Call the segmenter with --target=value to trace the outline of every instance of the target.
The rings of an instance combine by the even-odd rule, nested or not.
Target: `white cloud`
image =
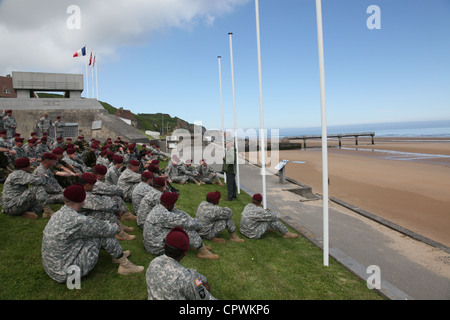
[[[0,60],[0,76],[16,70],[25,71],[70,72],[82,71],[83,61],[72,58],[72,54],[87,43],[89,52],[92,47],[104,58],[113,57],[119,47],[137,45],[147,42],[155,31],[167,28],[189,28],[201,21],[209,26],[213,25],[217,16],[229,14],[238,6],[249,2],[250,0],[99,0],[92,1],[84,0],[79,1],[69,0],[2,0],[0,4],[0,37],[1,41]],[[67,8],[71,5],[77,5],[80,9],[80,29],[74,29],[70,30],[67,26],[67,19],[73,19],[73,15],[67,13]]]

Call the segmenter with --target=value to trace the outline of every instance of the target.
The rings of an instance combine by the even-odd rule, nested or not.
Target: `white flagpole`
[[[221,119],[222,139],[222,146],[224,154],[225,157],[226,155],[225,148],[225,144],[224,125],[223,106],[222,84],[221,62],[221,56],[218,56],[219,74],[220,91],[220,95],[221,115]],[[226,183],[226,175],[224,175],[224,180]]]
[[[317,29],[318,39],[319,62],[320,76],[320,85],[321,107],[322,144],[322,168],[323,198],[323,262],[325,266],[329,266],[329,256],[328,251],[329,247],[328,204],[328,174],[327,133],[326,105],[325,88],[325,80],[324,57],[323,34],[322,11],[321,0],[316,0]]]
[[[233,55],[232,42],[232,33],[229,33],[230,48],[231,64],[232,87],[233,98],[234,116],[234,129],[235,139],[236,161],[236,182],[237,186],[238,194],[240,194],[240,184],[239,163],[239,150],[238,146],[237,127],[236,107],[235,98],[234,77]]]
[[[98,67],[97,65],[96,52],[94,56],[95,66],[96,82],[96,97],[98,101]]]
[[[87,99],[88,97],[89,99],[89,86],[88,71],[88,55],[86,54],[86,81]]]
[[[92,57],[91,63],[91,67],[92,83],[92,98],[96,97],[95,96],[94,81],[94,66],[92,65],[93,61],[92,50],[91,51],[91,59]]]
[[[259,1],[255,0],[256,22],[257,43],[258,59],[259,81],[259,87],[260,109],[260,151],[262,156],[261,159],[261,173],[262,177],[263,197],[263,206],[265,210],[267,208],[266,193],[266,177],[265,173],[266,169],[265,150],[265,142],[264,125],[263,106],[262,83],[261,53],[260,42],[260,32],[259,9]]]

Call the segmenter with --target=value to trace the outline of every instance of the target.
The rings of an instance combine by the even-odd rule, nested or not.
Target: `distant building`
[[[0,98],[17,98],[17,95],[14,89],[13,84],[13,78],[9,75],[5,77],[0,76]]]
[[[122,108],[120,108],[114,115],[118,117],[125,122],[130,125],[136,128],[138,127],[138,123],[137,120],[130,110],[125,110]]]

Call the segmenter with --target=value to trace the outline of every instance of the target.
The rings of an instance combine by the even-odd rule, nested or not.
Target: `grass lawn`
[[[384,299],[375,291],[368,289],[365,282],[358,278],[330,257],[330,266],[324,267],[322,263],[322,251],[309,241],[301,236],[296,239],[283,239],[279,233],[268,232],[259,240],[245,239],[245,243],[236,243],[216,244],[209,241],[204,242],[212,247],[212,252],[220,256],[219,260],[212,260],[197,259],[195,251],[190,250],[181,263],[185,266],[196,269],[208,278],[212,295],[221,300],[373,300]],[[12,217],[0,213],[0,300],[46,300],[146,300],[147,294],[145,271],[154,256],[146,253],[142,241],[142,230],[138,228],[135,222],[124,223],[135,228],[136,241],[121,241],[123,249],[131,251],[130,262],[146,267],[143,273],[124,276],[117,273],[118,265],[111,264],[111,258],[105,251],[101,251],[98,262],[90,274],[81,280],[81,289],[69,290],[66,285],[55,282],[44,272],[41,261],[41,249],[42,233],[48,220],[40,218],[34,221],[16,217]],[[189,184],[177,187],[181,192],[176,206],[194,216],[197,208],[208,192],[220,190],[223,195],[219,205],[229,207],[234,211],[233,221],[239,226],[241,211],[252,198],[243,192],[237,201],[227,202],[223,200],[226,194],[226,187]],[[229,240],[229,234],[225,230],[221,236]],[[52,205],[55,212],[61,205]]]

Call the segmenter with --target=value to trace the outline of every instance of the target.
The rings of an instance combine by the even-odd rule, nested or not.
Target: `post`
[[[257,44],[258,61],[259,81],[259,88],[260,110],[260,141],[261,163],[262,186],[263,192],[263,206],[265,210],[267,208],[266,193],[266,177],[265,170],[266,172],[265,147],[264,120],[263,111],[262,81],[261,55],[260,40],[260,33],[259,10],[259,1],[255,0],[256,22]],[[283,173],[284,176],[284,170]]]
[[[220,93],[220,99],[221,115],[221,119],[222,139],[222,147],[224,155],[225,158],[226,154],[225,145],[224,124],[223,107],[222,85],[222,81],[221,64],[221,56],[218,56],[219,71],[219,75]],[[224,174],[224,182],[226,182],[226,174]]]
[[[316,0],[317,31],[318,39],[319,62],[320,80],[321,111],[322,139],[322,168],[323,198],[323,262],[325,266],[329,265],[329,251],[328,208],[328,174],[327,133],[326,106],[325,83],[324,57],[323,36],[322,9],[321,0]]]
[[[238,146],[237,127],[237,123],[236,108],[235,97],[234,76],[233,56],[232,41],[232,33],[229,33],[230,50],[231,62],[231,66],[232,88],[233,98],[234,120],[234,131],[235,139],[236,161],[236,182],[237,186],[238,194],[240,194],[240,184],[239,163],[239,150]]]

